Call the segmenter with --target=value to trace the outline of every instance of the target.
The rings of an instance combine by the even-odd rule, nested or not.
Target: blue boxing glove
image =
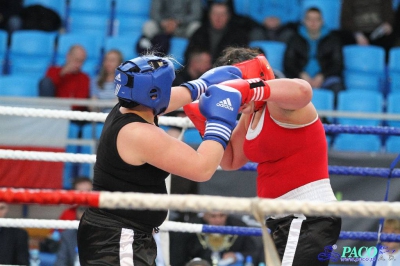
[[[221,66],[219,67],[213,68],[204,73],[199,79],[194,80],[181,84],[181,86],[185,86],[190,90],[193,101],[198,100],[200,97],[206,90],[209,86],[214,84],[218,84],[225,81],[235,79],[239,79],[243,76],[239,68],[234,66]]]
[[[230,87],[223,85],[211,85],[204,94],[201,95],[199,102],[199,108],[202,115],[207,119],[205,132],[204,135],[203,140],[213,140],[219,142],[225,149],[231,136],[232,131],[235,127],[238,113],[241,103],[241,93]]]

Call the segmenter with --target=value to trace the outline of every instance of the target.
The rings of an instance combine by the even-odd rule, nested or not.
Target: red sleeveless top
[[[260,119],[259,123],[264,123],[260,131],[257,136],[250,140],[249,138],[250,124],[244,144],[244,152],[248,159],[254,162],[258,163],[257,172],[257,196],[265,198],[276,198],[292,190],[312,182],[329,177],[328,168],[327,144],[324,129],[320,119],[304,127],[296,128],[286,128],[277,124],[271,118],[267,107],[265,107],[264,120]]]

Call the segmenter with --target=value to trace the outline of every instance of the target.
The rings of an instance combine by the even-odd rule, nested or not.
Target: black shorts
[[[337,243],[341,229],[341,218],[335,217],[296,217],[292,215],[277,219],[268,219],[266,222],[267,227],[271,230],[271,234],[279,255],[282,261],[282,266],[303,266],[307,265],[320,266],[327,266],[329,263],[329,258],[320,260],[319,253],[324,253],[326,246],[331,246]]]
[[[85,218],[85,213],[80,222],[78,230],[78,246],[80,265],[85,266],[89,265],[104,266],[134,265],[135,266],[155,266],[155,261],[157,254],[157,247],[152,234],[133,229],[110,226],[106,226],[89,221]]]

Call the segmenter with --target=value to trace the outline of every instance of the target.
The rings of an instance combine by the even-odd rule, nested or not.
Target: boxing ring
[[[304,201],[270,199],[215,196],[197,195],[164,195],[133,193],[105,192],[83,192],[64,190],[7,188],[0,188],[0,201],[14,204],[67,205],[74,204],[94,207],[109,208],[139,209],[187,211],[199,212],[212,211],[220,211],[233,214],[245,214],[252,215],[260,225],[259,227],[230,227],[212,226],[165,221],[159,229],[163,232],[175,231],[188,233],[229,234],[256,236],[261,236],[264,244],[265,260],[269,266],[279,265],[271,239],[266,228],[263,224],[266,215],[276,215],[288,213],[302,213],[306,215],[329,215],[347,217],[376,218],[395,218],[400,219],[400,202],[389,202],[382,196],[382,201],[343,201],[323,203]],[[99,113],[19,107],[0,106],[0,115],[63,119],[97,122],[104,122],[107,114]],[[78,154],[59,152],[41,152],[18,150],[0,149],[0,159],[82,163],[94,164],[96,157],[92,154]],[[329,166],[329,175],[345,175],[379,177],[390,179],[400,177],[400,169],[395,167],[400,157],[397,157],[388,168],[341,166]],[[38,219],[18,219],[2,218],[0,222],[0,226],[13,227],[67,229],[77,228],[79,221],[65,221]],[[400,128],[328,125],[324,125],[326,133],[349,133],[391,135],[400,135]],[[340,240],[389,241],[400,242],[400,235],[371,232],[342,231],[340,235]],[[174,117],[160,117],[160,125],[181,127],[185,130],[193,126],[189,119]],[[240,171],[255,171],[257,164],[247,163]],[[399,119],[398,116],[387,115],[387,119]],[[337,113],[341,117],[344,113]]]

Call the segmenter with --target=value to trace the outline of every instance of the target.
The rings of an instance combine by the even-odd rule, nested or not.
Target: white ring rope
[[[78,229],[79,224],[79,220],[67,220],[45,219],[24,219],[2,218],[0,221],[0,227],[26,228],[56,229]],[[158,228],[162,231],[186,232],[195,233],[201,233],[203,224],[195,224],[179,222],[171,221],[166,221]]]
[[[56,118],[61,119],[65,119],[85,121],[100,122],[104,122],[108,114],[100,112],[85,112],[79,111],[57,110],[34,108],[11,107],[5,106],[0,106],[0,115],[9,115],[29,117]],[[188,117],[177,117],[159,116],[159,124],[169,126],[178,126],[184,128],[195,127]]]
[[[87,163],[94,163],[96,160],[96,155],[92,154],[75,154],[71,153],[51,152],[44,152],[28,151],[14,150],[4,149],[0,149],[0,159],[28,160],[39,161],[63,162]]]
[[[46,97],[35,98],[25,97],[0,97],[0,103],[19,104],[34,104],[42,106],[48,106],[54,108],[55,105],[65,107],[78,106],[103,107],[107,107],[112,108],[115,104],[115,100],[83,99],[62,98]],[[332,111],[317,110],[320,117],[344,117],[349,118],[370,119],[393,120],[400,121],[400,115],[393,113],[351,112],[341,111],[334,110]],[[2,113],[5,111],[0,111],[0,115],[8,115],[8,110],[6,109],[6,113]]]
[[[257,197],[253,198],[224,197],[220,196],[190,195],[169,195],[142,193],[100,192],[99,203],[100,208],[142,209],[159,210],[195,211],[196,212],[219,211],[242,214],[253,214],[257,212],[267,215],[282,215],[294,213],[301,213],[311,216],[326,216],[330,215],[335,216],[377,218],[383,217],[392,218],[400,218],[400,202],[391,202],[353,201],[321,202],[301,200],[266,199]]]

